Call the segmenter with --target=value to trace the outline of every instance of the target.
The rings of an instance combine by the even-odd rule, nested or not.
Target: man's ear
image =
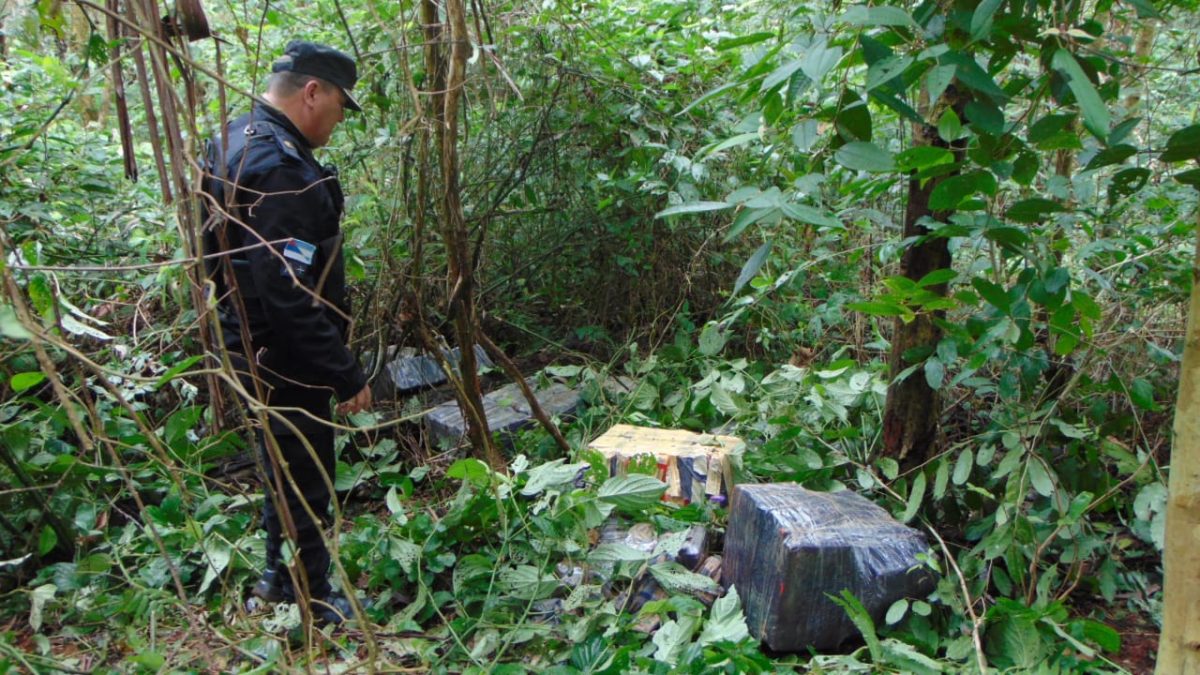
[[[304,100],[306,102],[314,102],[319,92],[320,94],[321,83],[315,79],[310,79],[304,86],[302,91]]]

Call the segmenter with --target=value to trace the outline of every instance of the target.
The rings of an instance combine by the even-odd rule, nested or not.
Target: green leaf
[[[984,0],[976,7],[972,16],[970,29],[972,41],[978,41],[983,39],[988,36],[992,28],[993,16],[1002,3],[1002,0]]]
[[[932,357],[925,361],[924,368],[924,373],[928,384],[932,389],[936,390],[940,389],[944,381],[945,375],[945,366],[939,359]]]
[[[852,310],[875,316],[901,316],[912,312],[902,305],[892,302],[881,300],[873,300],[859,302],[847,303],[847,307]]]
[[[1119,633],[1112,628],[1098,621],[1090,619],[1083,619],[1080,621],[1083,631],[1084,637],[1098,645],[1105,651],[1111,653],[1116,653],[1120,651],[1121,643],[1121,638]]]
[[[1190,185],[1200,190],[1200,169],[1191,169],[1173,175],[1173,177],[1176,181],[1186,185]]]
[[[969,88],[998,102],[1005,102],[1009,98],[1005,93],[995,82],[991,75],[981,67],[972,55],[956,51],[949,51],[941,57],[941,61],[946,64],[952,64],[956,66],[955,74],[958,80]]]
[[[1138,152],[1135,147],[1127,144],[1122,144],[1103,149],[1094,156],[1085,167],[1084,171],[1089,171],[1108,166],[1121,163]]]
[[[980,133],[998,136],[1004,132],[1005,124],[1003,113],[990,100],[982,98],[968,102],[964,112],[971,128]]]
[[[491,472],[487,465],[478,459],[470,458],[465,458],[456,461],[448,468],[445,475],[449,478],[466,481],[479,486],[486,486],[490,480]]]
[[[784,65],[777,68],[763,80],[760,91],[766,92],[787,81],[798,71],[803,67],[803,60],[798,59],[789,62]]]
[[[634,548],[624,543],[618,542],[598,544],[587,556],[589,562],[600,563],[631,562],[644,562],[653,556],[652,552]]]
[[[792,129],[791,136],[794,145],[797,151],[802,152],[808,152],[820,136],[818,121],[811,119],[806,119],[797,123]]]
[[[1167,143],[1167,148],[1159,157],[1160,161],[1169,162],[1182,161],[1200,157],[1200,123],[1179,129],[1170,136]]]
[[[954,155],[947,149],[929,145],[920,145],[908,149],[897,154],[895,158],[898,169],[904,171],[917,171],[935,166],[950,164],[954,163]]]
[[[929,208],[936,211],[949,211],[954,209],[965,199],[973,195],[975,191],[975,180],[970,176],[952,176],[940,182],[929,195]]]
[[[903,73],[915,60],[909,56],[892,56],[875,63],[869,67],[866,80],[866,90],[869,91],[886,84]]]
[[[928,273],[919,280],[916,284],[918,288],[925,288],[942,285],[948,283],[957,277],[957,273],[951,269],[939,269]]]
[[[586,462],[564,464],[565,459],[561,458],[544,463],[529,471],[527,481],[519,493],[530,498],[547,490],[556,489],[572,486],[581,472],[591,466]]]
[[[1151,0],[1125,0],[1123,1],[1135,8],[1139,18],[1145,19],[1148,18],[1162,18],[1161,14],[1154,6]]]
[[[169,369],[161,376],[156,381],[153,386],[156,390],[163,385],[190,368],[190,367],[203,359],[204,355],[193,355],[178,363]]]
[[[24,326],[17,317],[15,311],[11,305],[0,303],[0,337],[10,338],[20,340],[27,340],[32,338],[33,336]]]
[[[825,214],[817,209],[809,206],[792,202],[787,202],[781,207],[784,214],[794,220],[828,228],[839,229],[845,229],[841,221]]]
[[[956,459],[952,480],[955,485],[963,485],[969,479],[974,463],[974,453],[970,448],[966,448]]]
[[[54,529],[48,525],[43,526],[39,537],[38,552],[40,556],[45,556],[54,549],[58,542],[58,536]]]
[[[657,582],[670,593],[714,593],[719,592],[719,587],[716,581],[705,575],[689,571],[677,562],[670,561],[656,564],[650,566],[649,571]]]
[[[839,108],[834,120],[839,135],[848,142],[859,141],[869,141],[872,133],[872,121],[869,108],[853,90],[848,88],[843,91],[839,101]]]
[[[738,643],[749,637],[748,627],[742,609],[739,596],[735,586],[731,586],[729,590],[725,595],[714,602],[709,617],[697,641],[701,646],[724,641]]]
[[[908,523],[917,515],[923,500],[926,487],[926,478],[923,472],[916,474],[907,499],[905,510],[901,517],[901,522]]]
[[[734,221],[724,239],[725,244],[732,241],[746,229],[750,225],[758,222],[766,218],[778,210],[773,207],[766,208],[743,208]]]
[[[1084,124],[1092,133],[1102,140],[1106,139],[1109,133],[1110,117],[1109,112],[1092,83],[1071,53],[1063,48],[1054,53],[1051,62],[1051,66],[1062,73],[1075,97],[1083,116]]]
[[[820,82],[825,75],[839,62],[843,55],[843,49],[839,46],[827,47],[823,40],[810,46],[800,65],[801,72],[814,82]]]
[[[737,295],[740,290],[752,279],[756,276],[766,260],[772,248],[773,242],[767,241],[758,248],[746,262],[743,266],[735,283],[732,291],[732,295]]]
[[[733,205],[725,202],[705,201],[701,201],[673,206],[663,210],[655,214],[655,218],[661,218],[674,215],[713,211],[729,208]]]
[[[732,38],[726,38],[719,40],[715,48],[717,51],[721,51],[757,43],[768,40],[776,36],[775,32],[758,32],[749,35]]]
[[[1007,292],[1001,286],[982,278],[977,277],[971,280],[973,286],[982,298],[1005,314],[1009,314],[1011,310],[1011,304],[1009,300]]]
[[[863,637],[867,645],[873,662],[880,663],[882,656],[882,650],[874,623],[863,604],[848,590],[842,590],[838,596],[828,595],[831,600],[843,608],[847,615]]]
[[[663,624],[655,633],[651,641],[655,647],[653,660],[674,666],[689,645],[698,623],[698,617],[684,614]]]
[[[745,86],[745,82],[739,80],[735,80],[715,88],[704,94],[676,114],[677,117],[685,114],[695,107],[702,103],[718,96],[736,88],[741,88]]]
[[[948,64],[931,67],[926,75],[926,88],[931,102],[935,102],[939,100],[941,96],[953,80],[957,69],[955,65]]]
[[[889,625],[894,625],[900,622],[906,614],[909,608],[909,601],[905,598],[901,598],[893,603],[888,609],[885,616],[885,622]]]
[[[990,660],[1000,667],[1013,669],[1017,672],[1030,672],[1043,663],[1045,652],[1044,644],[1037,628],[1029,618],[1021,616],[1008,616],[990,625],[987,631],[987,649]]]
[[[13,375],[10,381],[10,386],[14,392],[20,393],[36,386],[43,382],[46,378],[45,374],[39,371],[32,371],[20,373]]]
[[[710,322],[703,328],[699,337],[699,350],[702,355],[707,356],[714,356],[722,350],[726,342],[726,338],[718,323],[714,322]]]
[[[739,134],[720,142],[715,145],[703,149],[698,153],[698,157],[702,158],[706,158],[728,149],[740,146],[759,139],[759,133],[757,131]]]
[[[1123,169],[1114,175],[1109,185],[1109,196],[1110,202],[1133,195],[1142,189],[1147,183],[1151,174],[1150,169],[1142,167]]]
[[[1026,186],[1030,185],[1036,177],[1039,166],[1039,162],[1037,156],[1031,152],[1022,152],[1013,163],[1013,172],[1012,176],[1014,181],[1021,185]]]
[[[1107,140],[1107,144],[1111,146],[1120,144],[1141,122],[1143,118],[1136,117],[1126,119],[1114,127]]]
[[[1072,290],[1072,306],[1083,316],[1094,321],[1099,320],[1102,314],[1101,306],[1089,295],[1081,291]]]
[[[1030,481],[1034,488],[1040,495],[1048,497],[1054,493],[1054,486],[1053,482],[1041,460],[1035,457],[1030,457],[1028,464],[1028,469]]]
[[[31,627],[35,633],[40,631],[43,621],[43,612],[46,602],[54,597],[58,587],[52,583],[46,583],[34,589],[30,593],[30,609],[29,622]]]
[[[945,496],[946,488],[949,482],[949,470],[948,463],[943,456],[937,463],[937,469],[935,473],[934,484],[932,492],[932,496],[935,501],[940,500]]]
[[[552,574],[540,572],[537,568],[530,565],[520,565],[501,569],[497,576],[497,588],[514,598],[525,600],[536,600],[546,598],[553,594],[559,585],[558,579]]]
[[[894,170],[895,166],[893,156],[888,152],[883,150],[871,142],[860,141],[848,143],[837,150],[835,154],[835,160],[840,164],[851,169],[872,172],[885,172]]]
[[[1007,219],[1018,222],[1029,223],[1043,222],[1048,214],[1066,211],[1065,207],[1056,201],[1042,198],[1031,198],[1017,202],[1008,208],[1005,215]]]
[[[232,551],[230,546],[223,538],[215,537],[204,541],[204,552],[208,562],[199,590],[203,594],[228,566],[232,558]]]
[[[645,509],[658,503],[667,486],[662,482],[650,476],[643,474],[625,474],[608,479],[599,489],[597,496],[601,501],[615,505],[623,510],[636,511]]]
[[[1154,398],[1154,389],[1152,384],[1144,378],[1135,378],[1130,387],[1130,395],[1131,399],[1136,406],[1144,410],[1153,410],[1157,409]]]
[[[1043,117],[1029,127],[1026,134],[1028,143],[1037,144],[1051,138],[1063,130],[1076,116],[1072,114],[1051,114]]]
[[[852,6],[842,17],[844,21],[853,25],[864,26],[896,26],[917,27],[909,14],[898,7],[886,6],[867,7],[863,6]]]
[[[956,140],[962,136],[962,127],[961,122],[957,114],[950,108],[946,108],[939,120],[937,126],[937,130],[940,137],[947,142],[951,142]]]
[[[390,514],[402,525],[407,524],[407,516],[405,512],[403,504],[400,499],[395,486],[391,486],[385,496],[385,503]]]

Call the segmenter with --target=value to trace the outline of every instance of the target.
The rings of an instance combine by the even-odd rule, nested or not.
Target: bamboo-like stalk
[[[138,173],[125,89],[123,71],[121,63],[121,48],[118,40],[122,33],[121,27],[115,17],[118,7],[118,0],[106,0],[106,5],[111,13],[105,17],[109,42],[113,45],[110,49],[110,66],[114,100],[117,116],[126,178],[136,182]]]
[[[421,14],[426,34],[426,65],[432,81],[431,102],[440,157],[442,197],[439,202],[443,224],[442,234],[447,256],[449,291],[447,304],[460,350],[458,400],[467,422],[468,435],[474,448],[495,471],[505,471],[505,462],[492,441],[484,408],[474,349],[477,317],[475,312],[473,271],[470,262],[466,227],[460,196],[458,150],[458,116],[469,48],[469,38],[462,0],[449,0],[445,3],[446,27],[440,23],[436,5],[430,0],[423,0]],[[441,44],[449,42],[449,58],[442,59]]]
[[[146,40],[140,40],[132,48],[139,89],[143,102],[144,113],[146,117],[146,129],[151,145],[161,191],[164,203],[170,204],[173,198],[170,186],[170,181],[163,155],[162,142],[153,98],[149,85],[149,81],[143,49]]]
[[[1193,282],[1190,297],[1185,341],[1174,420],[1174,441],[1172,446],[1163,559],[1164,576],[1162,617],[1163,621],[1155,672],[1161,675],[1182,675],[1200,672],[1200,541],[1196,538],[1200,530],[1200,230],[1198,228],[1192,274]]]
[[[203,290],[205,285],[201,247],[198,234],[202,226],[197,200],[191,198],[193,187],[199,180],[193,180],[188,158],[192,156],[182,132],[178,97],[172,82],[162,25],[156,18],[154,0],[145,0],[139,5],[138,0],[129,0],[130,17],[143,35],[156,36],[160,39],[148,41],[147,48],[151,55],[151,69],[157,93],[169,161],[169,172],[176,195],[180,197],[175,203],[178,229],[185,253],[192,262],[186,269],[189,286],[188,291],[197,319],[198,342],[203,353],[212,353],[210,318]],[[208,373],[205,377],[216,428],[220,428],[224,415],[224,402],[219,383],[214,375]],[[194,112],[197,108],[194,78],[189,74],[183,77],[187,85],[189,101],[187,123],[190,130],[195,138]],[[188,67],[177,57],[175,63],[181,72],[188,73]],[[185,50],[186,46],[179,45],[176,49]]]

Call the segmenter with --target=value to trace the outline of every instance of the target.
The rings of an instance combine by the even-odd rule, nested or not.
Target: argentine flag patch
[[[284,258],[295,262],[290,264],[292,268],[297,275],[302,275],[306,273],[309,267],[313,262],[316,250],[316,245],[297,239],[293,238],[288,241],[283,251]],[[286,276],[288,273],[286,267],[282,272]]]

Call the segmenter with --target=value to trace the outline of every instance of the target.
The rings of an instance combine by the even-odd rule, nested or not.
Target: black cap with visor
[[[344,95],[346,108],[356,111],[363,110],[350,92],[357,81],[357,71],[355,62],[350,56],[339,50],[323,45],[306,41],[295,40],[288,43],[283,54],[272,64],[272,72],[292,72],[317,77],[330,83],[339,88]]]

